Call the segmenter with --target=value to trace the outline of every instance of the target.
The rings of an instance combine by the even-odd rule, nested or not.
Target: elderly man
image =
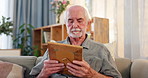
[[[117,69],[115,64],[110,54],[110,53],[104,45],[97,42],[95,42],[91,40],[87,37],[86,31],[88,24],[90,24],[89,14],[88,13],[84,7],[77,5],[73,5],[75,6],[72,6],[68,9],[66,11],[65,21],[67,29],[68,36],[66,40],[59,42],[65,44],[78,45],[84,47],[83,50],[83,60],[81,61],[74,60],[72,63],[68,63],[67,66],[64,66],[64,64],[59,62],[55,60],[50,60],[48,56],[48,51],[46,51],[41,62],[35,66],[32,70],[30,74],[33,75],[37,76],[37,78],[49,78],[47,77],[56,78],[69,78],[67,77],[74,78],[113,78],[121,78],[121,76]],[[66,75],[62,74],[58,74],[59,71],[63,70],[64,67],[68,68],[68,70],[73,76]]]

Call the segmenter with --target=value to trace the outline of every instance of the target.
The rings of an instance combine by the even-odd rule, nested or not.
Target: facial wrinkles
[[[85,30],[85,26],[84,22],[82,23],[80,23],[76,20],[78,19],[72,19],[74,20],[72,24],[68,25],[68,30],[70,31],[68,31],[70,36],[74,38],[76,38],[80,37],[84,34]]]
[[[79,9],[72,9],[67,12],[68,19],[71,18],[71,19],[75,19],[84,18],[85,17],[84,13],[82,9],[78,8]]]
[[[84,19],[86,19],[84,15],[84,11],[83,13],[82,9],[78,8],[79,9],[73,9],[72,11],[72,9],[67,12],[67,26],[69,27],[67,27],[69,35],[70,36],[76,38],[77,36],[77,38],[82,36],[85,32],[86,27],[85,29],[86,20]],[[79,19],[81,19],[82,17],[82,22],[79,21]]]

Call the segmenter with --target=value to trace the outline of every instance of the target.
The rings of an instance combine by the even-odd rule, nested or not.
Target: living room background
[[[144,59],[148,59],[148,52],[147,54],[148,48],[148,18],[147,14],[148,10],[147,11],[148,5],[148,1],[146,0],[70,0],[70,3],[73,4],[85,5],[89,10],[92,17],[98,17],[107,18],[111,21],[109,21],[110,25],[110,43],[115,42],[116,42],[116,49],[115,56],[118,57],[124,57],[132,59],[142,58]],[[1,6],[0,16],[12,17],[10,18],[15,20],[12,21],[18,21],[16,22],[15,23],[15,27],[20,26],[21,24],[25,23],[29,23],[36,27],[39,27],[55,23],[55,17],[53,13],[48,10],[51,6],[49,2],[54,0],[35,0],[37,1],[31,0],[1,0],[0,6]],[[11,49],[12,47],[12,40],[10,36],[1,35],[0,38],[0,49]],[[22,6],[21,9],[17,7]],[[11,9],[14,7],[16,9]]]

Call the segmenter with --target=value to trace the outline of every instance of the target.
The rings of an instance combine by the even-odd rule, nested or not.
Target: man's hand
[[[56,73],[60,71],[64,68],[65,68],[64,64],[62,63],[58,63],[58,61],[54,60],[45,60],[44,63],[44,65],[40,73],[37,78],[48,78],[51,74]]]
[[[93,69],[92,69],[88,63],[86,61],[82,60],[83,61],[73,61],[73,63],[67,63],[67,66],[65,67],[67,67],[69,72],[75,76],[83,78],[111,78],[113,77],[106,76],[97,72]]]
[[[67,67],[69,72],[74,75],[78,77],[88,78],[92,78],[94,74],[94,71],[92,71],[90,65],[86,62],[84,60],[82,61],[73,61],[73,63],[68,63],[66,67]]]

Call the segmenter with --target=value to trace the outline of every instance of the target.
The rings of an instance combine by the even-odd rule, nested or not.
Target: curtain
[[[108,38],[110,38],[109,41],[110,42],[114,42],[116,39],[116,34],[117,36],[116,31],[116,24],[115,26],[116,14],[117,14],[116,11],[117,7],[116,6],[116,2],[115,1],[117,0],[92,0],[91,4],[92,2],[92,10],[91,8],[92,12],[90,11],[91,12],[91,16],[94,17],[108,18],[109,20],[109,26],[110,24],[109,29],[110,29],[109,34],[110,37]]]
[[[1,0],[0,5],[0,20],[2,20],[2,16],[6,17],[10,17],[10,20],[13,21],[13,0]],[[12,38],[9,34],[8,36],[4,34],[1,34],[0,37],[0,49],[12,49]]]
[[[143,58],[148,59],[148,51],[147,53],[148,49],[148,14],[147,16],[148,12],[148,0],[141,0],[143,1],[139,0],[140,2],[139,1],[140,5],[139,3],[140,7],[139,6],[140,11],[139,9],[140,15],[140,21],[138,22],[140,22],[139,26],[140,24],[140,29],[139,34],[140,32],[140,39],[141,37],[140,41],[141,43],[139,44],[141,45],[140,48],[141,46],[140,53],[141,51],[140,57]]]
[[[52,24],[55,24],[56,20],[55,22],[55,15],[54,13],[50,11],[51,7],[50,2],[54,0],[14,0],[14,16],[13,14],[14,18],[14,36],[17,36],[18,32],[19,33],[18,29],[21,25],[25,23],[26,24],[30,24],[34,26],[35,28],[45,26]],[[32,39],[29,40],[32,42]],[[14,46],[15,48],[18,46]]]
[[[148,10],[148,0],[85,0],[88,2],[87,5],[90,11],[92,17],[97,16],[97,17],[108,18],[109,20],[109,35],[110,43],[115,41],[116,43],[117,41],[116,51],[114,54],[115,57],[123,57],[133,59],[137,59],[141,58],[144,59],[148,59],[148,21],[148,14],[147,16]]]
[[[124,44],[125,50],[125,57],[132,59],[137,59],[139,58],[148,59],[148,51],[147,53],[148,49],[148,17],[147,12],[148,14],[148,1],[146,0],[125,0],[125,22],[124,33],[125,39],[124,37],[125,42],[125,46]]]
[[[123,57],[123,43],[122,45],[120,44],[124,42],[123,41],[123,40],[118,41],[118,40],[119,39],[117,38],[123,39],[119,37],[121,36],[118,37],[118,33],[117,32],[122,30],[118,30],[118,26],[120,26],[121,29],[123,27],[122,23],[123,15],[121,10],[123,10],[123,6],[120,6],[124,4],[120,3],[124,1],[123,0],[119,0],[121,1],[119,3],[118,0],[86,0],[86,2],[87,8],[88,8],[91,15],[93,17],[108,18],[109,20],[109,43],[117,45],[118,46],[113,46],[116,48],[112,48],[116,51],[112,54],[116,57]],[[118,51],[120,48],[120,53],[118,53]],[[120,20],[119,18],[120,16]]]

